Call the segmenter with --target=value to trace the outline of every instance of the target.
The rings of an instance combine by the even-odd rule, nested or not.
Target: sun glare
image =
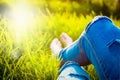
[[[23,6],[20,6],[16,7],[16,8],[13,13],[13,19],[16,24],[18,27],[22,27],[22,28],[26,26],[29,22],[30,21],[32,16],[30,11],[28,10]]]
[[[30,29],[30,26],[32,23],[34,15],[32,11],[27,5],[19,4],[20,5],[16,5],[13,10],[11,14],[12,18],[12,23],[16,26],[14,27],[15,29],[16,38],[18,39],[22,38],[20,37],[23,36],[23,33],[24,35],[26,31]]]

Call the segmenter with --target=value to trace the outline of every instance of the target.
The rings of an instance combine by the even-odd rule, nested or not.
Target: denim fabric
[[[79,66],[78,63],[71,61],[66,62],[65,64],[61,69],[59,73],[60,74],[57,80],[90,80],[89,76],[87,74],[84,70],[84,68]]]
[[[88,58],[94,66],[99,76],[100,80],[120,80],[120,29],[116,27],[112,21],[108,18],[104,16],[98,16],[100,17],[95,17],[88,25],[86,29],[82,34],[78,40],[70,46],[62,50],[61,51],[59,55],[63,61],[75,60],[74,59],[78,57],[80,54],[81,49]]]
[[[74,43],[67,47],[61,50],[59,56],[63,61],[69,61],[70,60],[71,61],[78,58],[78,53],[80,53],[80,49],[79,40],[76,40]]]

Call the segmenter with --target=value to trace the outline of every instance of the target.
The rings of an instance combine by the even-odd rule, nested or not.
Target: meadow
[[[93,19],[94,15],[85,15],[87,16],[80,15],[79,17],[75,14],[71,14],[67,13],[61,14],[58,13],[53,15],[51,14],[47,15],[42,15],[42,20],[40,20],[41,18],[40,16],[37,21],[34,26],[35,27],[32,27],[25,32],[27,34],[22,35],[21,39],[19,41],[15,41],[18,40],[14,38],[16,38],[15,35],[13,35],[9,29],[9,24],[6,19],[3,19],[3,17],[0,21],[0,73],[0,79],[3,80],[14,80],[12,79],[19,80],[56,80],[56,79],[58,75],[59,65],[60,61],[53,57],[49,47],[50,43],[52,40],[52,39],[56,37],[59,38],[59,35],[63,32],[65,32],[69,34],[74,40],[78,38],[89,22]],[[91,64],[90,66],[86,66],[85,68],[90,75],[92,79],[93,80],[99,79],[98,78],[93,66]],[[116,25],[120,26],[120,25],[119,21],[115,20],[112,21],[114,21]]]
[[[51,42],[55,37],[59,38],[61,33],[64,32],[68,33],[73,39],[74,40],[76,40],[84,30],[89,22],[97,15],[93,12],[89,14],[85,15],[81,14],[79,15],[74,12],[72,13],[68,12],[64,12],[60,13],[59,12],[55,13],[51,13],[50,11],[46,9],[47,14],[40,12],[26,25],[20,25],[18,26],[22,26],[18,28],[16,24],[11,24],[11,21],[8,19],[2,16],[0,16],[0,80],[56,80],[58,76],[59,67],[60,63],[60,60],[55,58],[52,54],[52,53],[49,47]],[[98,80],[98,77],[96,73],[93,65],[87,65],[89,66],[85,66],[85,69],[90,76],[91,78],[91,80]],[[117,20],[111,16],[112,17],[110,17],[117,26],[120,26],[120,20]]]

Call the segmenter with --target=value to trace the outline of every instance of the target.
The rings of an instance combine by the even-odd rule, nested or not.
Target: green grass
[[[89,15],[85,16],[81,15],[80,16],[76,16],[76,14],[65,13],[61,14],[57,13],[56,14],[52,14],[46,15],[43,14],[39,15],[38,19],[35,19],[35,24],[30,27],[32,28],[27,29],[18,42],[15,35],[15,32],[8,22],[4,19],[1,18],[0,23],[0,79],[3,80],[14,80],[12,79],[19,80],[56,80],[56,79],[58,75],[59,65],[59,63],[61,62],[51,55],[52,54],[49,47],[50,43],[52,40],[52,39],[56,37],[59,38],[59,36],[62,32],[66,32],[67,33],[75,40],[77,39],[85,28],[88,23],[93,19],[93,15]],[[86,67],[85,68],[90,75],[92,79],[93,80],[99,79],[98,78],[95,71],[93,66],[91,65]],[[116,23],[119,27],[120,25],[119,21],[115,20],[114,19],[115,25]]]

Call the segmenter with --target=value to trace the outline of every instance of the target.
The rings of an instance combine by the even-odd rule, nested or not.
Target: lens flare
[[[19,4],[20,5],[16,5],[13,9],[13,10],[11,14],[12,18],[12,23],[16,26],[14,27],[15,29],[16,39],[19,40],[21,39],[24,34],[26,34],[26,33],[30,28],[30,27],[32,24],[33,23],[34,13],[27,5]]]

